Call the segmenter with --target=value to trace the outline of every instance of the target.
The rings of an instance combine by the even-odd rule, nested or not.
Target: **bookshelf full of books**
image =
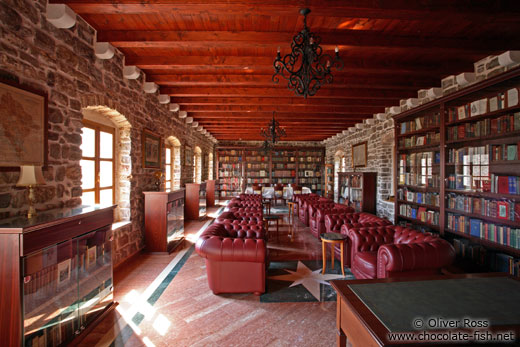
[[[228,199],[239,194],[247,187],[255,184],[268,185],[281,184],[285,185],[296,184],[308,187],[315,193],[322,195],[324,160],[324,147],[285,147],[275,148],[269,151],[251,147],[222,147],[217,149],[218,163],[218,182],[217,189],[220,199]]]
[[[216,192],[220,199],[228,199],[241,193],[244,188],[243,175],[244,177],[244,168],[243,163],[244,153],[243,149],[227,148],[222,148],[217,151],[217,164],[218,166],[217,175]]]
[[[36,218],[17,217],[0,221],[0,242],[2,258],[2,299],[10,305],[3,306],[2,315],[12,324],[3,324],[0,328],[0,335],[7,339],[2,341],[4,345],[41,346],[59,346],[78,341],[78,335],[90,325],[99,320],[104,312],[113,308],[112,255],[111,241],[112,235],[113,207],[96,207],[82,206],[77,208],[52,210],[40,213]]]
[[[366,212],[374,214],[376,213],[376,183],[377,173],[373,172],[338,172],[339,192],[339,203],[341,203],[353,207],[358,212]]]
[[[325,165],[324,174],[324,197],[326,197],[332,200],[334,199],[334,165],[332,164],[327,164]]]
[[[512,274],[518,274],[520,251],[520,111],[519,95],[520,91],[520,69],[516,68],[395,116],[395,135],[397,139],[395,180],[397,185],[396,220],[397,224],[408,224],[418,228],[438,230],[444,237],[453,240],[459,256],[487,264],[491,270],[508,270]]]
[[[308,187],[315,193],[322,195],[322,173],[324,162],[324,156],[322,150],[314,150],[309,149],[305,150],[298,150],[298,184],[304,187]]]

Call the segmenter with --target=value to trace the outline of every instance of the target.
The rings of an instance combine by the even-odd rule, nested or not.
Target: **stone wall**
[[[366,125],[365,129],[356,131],[347,135],[343,135],[336,139],[328,141],[326,148],[326,161],[330,164],[334,164],[334,156],[340,150],[345,153],[346,163],[346,171],[352,171],[352,146],[362,142],[367,141],[367,166],[363,168],[356,168],[356,171],[365,171],[377,172],[377,215],[381,217],[385,217],[392,221],[394,220],[394,203],[387,201],[388,197],[393,195],[392,188],[392,181],[393,177],[392,168],[392,156],[394,145],[394,124],[393,119],[383,121],[375,120],[374,125]]]
[[[121,157],[122,164],[126,164],[131,174],[124,173],[129,185],[121,187],[129,191],[128,212],[122,211],[121,219],[130,219],[132,225],[120,229],[115,234],[114,262],[118,263],[142,248],[144,223],[143,208],[144,198],[142,192],[154,188],[154,169],[144,169],[142,165],[141,132],[146,128],[160,135],[165,139],[169,136],[174,136],[181,141],[182,183],[193,181],[193,170],[191,166],[184,166],[184,148],[200,146],[203,157],[210,152],[214,153],[214,144],[179,118],[176,113],[169,112],[167,105],[158,104],[158,92],[148,95],[141,90],[145,77],[142,73],[137,80],[123,79],[124,56],[118,51],[111,60],[99,60],[94,54],[95,30],[78,16],[76,25],[69,29],[57,29],[46,20],[45,12],[46,0],[5,0],[0,3],[0,79],[18,83],[46,93],[48,97],[48,165],[44,169],[46,185],[37,188],[37,211],[81,204],[81,171],[79,163],[81,156],[82,111],[87,108],[97,107],[118,112],[130,126],[119,149],[126,154]],[[26,190],[15,187],[19,174],[19,168],[1,168],[0,173],[0,218],[23,213],[27,210]],[[208,170],[205,166],[201,176],[206,179]]]

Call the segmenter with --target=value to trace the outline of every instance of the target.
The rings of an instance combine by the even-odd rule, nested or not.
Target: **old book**
[[[518,105],[518,89],[516,88],[512,88],[507,91],[507,107],[513,107],[517,105]]]

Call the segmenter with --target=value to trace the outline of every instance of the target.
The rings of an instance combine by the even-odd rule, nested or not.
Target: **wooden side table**
[[[295,202],[287,202],[289,215],[289,221],[292,222],[293,215],[294,211],[294,208]]]
[[[269,222],[272,221],[276,221],[276,228],[277,236],[278,238],[279,230],[279,224],[280,216],[278,215],[266,215],[268,216],[264,216],[264,228],[265,228],[268,235],[270,234],[269,231]]]
[[[325,272],[326,266],[326,243],[330,244],[331,248],[331,267],[334,268],[334,247],[336,244],[340,244],[341,262],[341,269],[343,276],[345,276],[344,267],[344,244],[347,236],[342,234],[332,232],[334,233],[325,233],[320,236],[322,243],[322,251],[323,265],[322,274],[326,273]]]

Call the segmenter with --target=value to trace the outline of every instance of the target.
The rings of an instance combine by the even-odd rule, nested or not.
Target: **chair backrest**
[[[274,188],[275,188],[275,191],[283,191],[283,186],[284,188],[283,184],[278,184],[280,183],[276,184]]]
[[[302,187],[297,185],[290,185],[293,186],[293,194],[301,194],[302,192]]]

